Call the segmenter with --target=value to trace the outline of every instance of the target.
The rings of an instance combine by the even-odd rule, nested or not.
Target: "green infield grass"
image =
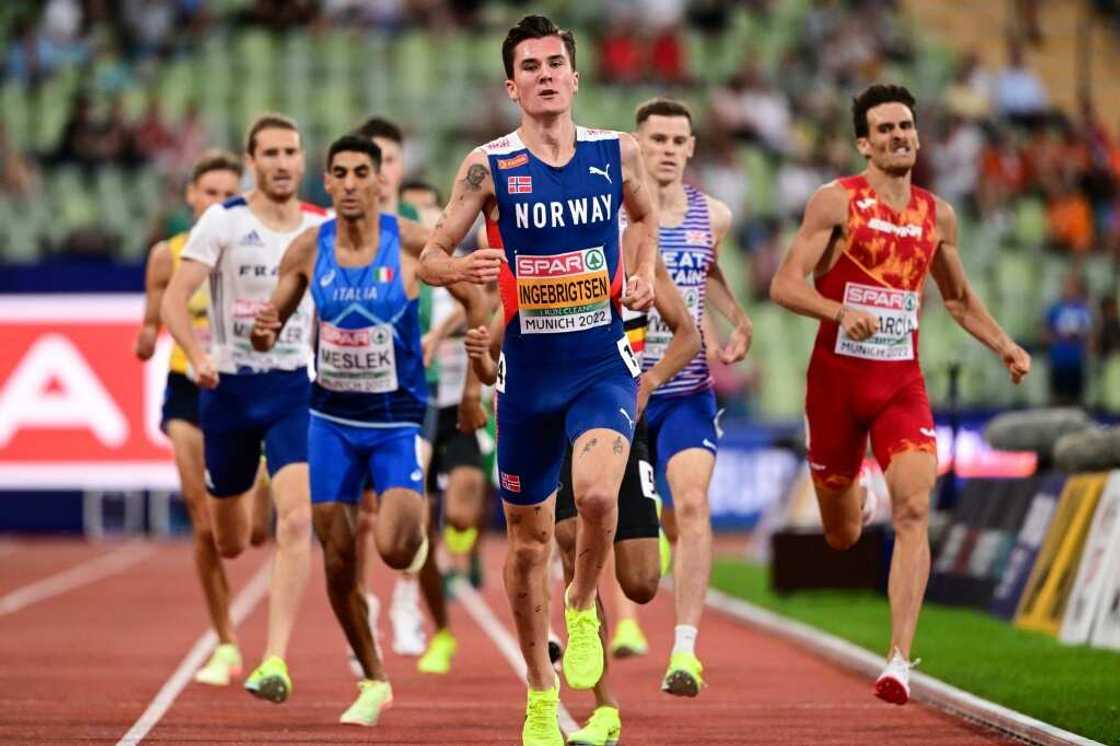
[[[1048,635],[1020,630],[1001,619],[976,610],[927,603],[920,618],[912,656],[923,659],[918,670],[988,700],[1081,735],[1108,744],[1120,744],[1120,653],[1083,646],[1066,646]],[[872,591],[804,591],[782,596],[771,591],[765,567],[731,559],[717,559],[712,570],[713,587],[785,616],[813,626],[884,656],[889,640],[889,609],[886,597]]]

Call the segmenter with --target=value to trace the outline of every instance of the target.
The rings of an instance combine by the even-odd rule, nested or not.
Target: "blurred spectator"
[[[684,82],[687,77],[686,51],[681,35],[681,29],[677,26],[664,25],[654,35],[649,48],[649,68],[652,73],[655,82],[671,84]]]
[[[87,52],[85,42],[76,36],[74,19],[71,13],[73,4],[64,0],[49,3],[40,28],[31,16],[21,19],[12,30],[8,41],[10,45],[5,56],[5,68],[6,76],[26,85],[36,85],[51,75],[61,66],[78,64],[85,59]],[[80,27],[81,17],[79,9],[76,21]]]
[[[599,62],[599,76],[605,83],[633,83],[639,81],[644,75],[644,51],[635,31],[632,20],[624,17],[616,17],[608,26],[607,30],[600,40],[598,52]]]
[[[246,8],[237,15],[237,20],[244,24],[262,26],[274,31],[281,31],[291,28],[310,25],[317,18],[317,3],[313,0],[253,0],[250,7]]]
[[[1096,336],[1096,354],[1103,361],[1113,355],[1120,353],[1120,315],[1116,295],[1107,295],[1100,300],[1099,313]]]
[[[951,204],[960,209],[975,211],[975,199],[979,175],[975,164],[979,163],[984,149],[984,136],[979,126],[959,116],[950,116],[944,140],[934,149],[930,157],[934,175],[934,191]]]
[[[1043,341],[1047,346],[1051,403],[1057,405],[1077,405],[1081,403],[1084,390],[1087,358],[1094,326],[1091,309],[1086,299],[1082,280],[1077,274],[1070,274],[1065,279],[1062,296],[1047,309],[1044,321]]]
[[[711,97],[711,105],[716,124],[735,137],[756,143],[778,154],[783,154],[791,150],[790,131],[791,115],[789,103],[784,93],[765,82],[757,67],[747,64],[723,86],[714,90]]]
[[[0,120],[0,194],[10,197],[24,199],[30,196],[38,190],[41,180],[36,164],[17,149],[10,140],[4,123]]]
[[[987,140],[981,156],[979,179],[979,188],[977,193],[980,209],[983,214],[990,214],[1008,207],[1012,197],[1021,193],[1027,184],[1027,171],[1026,164],[1019,149],[1013,139],[1013,134],[992,125],[986,129]]]
[[[1087,199],[1074,182],[1072,176],[1066,175],[1061,178],[1057,184],[1049,188],[1048,193],[1047,214],[1050,240],[1057,248],[1081,254],[1091,249],[1093,244],[1093,218],[1091,208]]]
[[[75,98],[73,109],[64,127],[59,147],[54,156],[55,160],[91,168],[100,164],[111,163],[123,164],[132,161],[131,141],[132,136],[123,112],[123,100],[119,97],[114,98],[106,116],[102,118],[95,117],[93,103],[88,94],[80,94]]]
[[[162,102],[158,94],[152,94],[148,99],[147,107],[140,121],[136,123],[133,134],[133,148],[138,158],[154,162],[165,169],[174,161],[177,142],[174,134],[164,118],[162,110]]]
[[[131,54],[142,58],[162,53],[168,50],[172,41],[179,15],[179,3],[174,0],[124,0],[121,4],[121,21],[127,47]]]
[[[980,65],[978,55],[974,52],[970,52],[958,63],[952,80],[943,93],[942,100],[948,112],[966,120],[981,120],[991,112],[992,81]]]
[[[1026,65],[1020,45],[1013,40],[1008,46],[1008,63],[997,75],[995,83],[995,107],[998,113],[1019,124],[1032,125],[1048,110],[1048,97],[1042,82]]]
[[[173,157],[166,166],[170,173],[185,174],[189,172],[192,165],[207,147],[210,141],[200,108],[196,102],[190,102],[175,133],[175,144],[171,153]]]

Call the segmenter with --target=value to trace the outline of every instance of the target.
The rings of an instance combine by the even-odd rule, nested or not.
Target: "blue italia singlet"
[[[418,298],[408,299],[401,271],[401,249],[397,217],[383,213],[380,218],[380,243],[376,258],[363,267],[341,267],[335,257],[336,219],[320,226],[315,264],[310,286],[318,317],[317,372],[311,395],[311,415],[348,425],[374,427],[421,424],[423,420],[427,395],[420,340]]]
[[[687,208],[682,222],[676,226],[659,228],[660,250],[669,274],[679,291],[698,330],[703,330],[702,323],[705,311],[706,281],[715,258],[714,241],[707,202],[703,193],[686,184]],[[653,391],[653,396],[680,396],[712,388],[712,380],[703,339],[701,349],[689,363],[671,379]],[[654,309],[649,312],[649,324],[645,339],[645,353],[642,359],[643,371],[648,370],[660,361],[672,336],[671,331]]]

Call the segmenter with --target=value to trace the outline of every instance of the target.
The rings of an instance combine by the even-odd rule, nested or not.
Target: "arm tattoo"
[[[614,454],[618,455],[622,454],[624,449],[623,440],[621,436],[618,436],[612,445],[612,449]]]
[[[473,164],[469,169],[465,179],[466,184],[468,189],[472,191],[479,191],[484,180],[489,176],[489,172],[487,168],[480,164]]]

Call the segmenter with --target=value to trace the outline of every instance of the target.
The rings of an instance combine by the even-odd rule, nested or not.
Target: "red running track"
[[[150,553],[112,573],[0,615],[0,743],[118,742],[133,726],[208,627],[186,543],[150,544]],[[920,705],[890,706],[872,698],[870,682],[712,609],[706,613],[697,645],[709,685],[695,701],[672,698],[657,691],[673,634],[671,594],[665,589],[643,612],[642,622],[652,645],[650,655],[612,665],[613,684],[622,704],[623,744],[864,744],[868,743],[965,744],[1006,742],[998,736]],[[293,697],[281,707],[251,698],[237,686],[222,690],[188,683],[143,740],[155,743],[261,743],[518,744],[525,689],[487,632],[456,602],[450,610],[460,649],[450,676],[436,677],[416,673],[414,660],[385,653],[396,701],[373,730],[337,725],[337,718],[357,694],[342,638],[326,600],[319,553],[314,553],[312,578],[287,659],[294,679]],[[122,549],[112,544],[18,541],[6,544],[0,560],[0,607],[6,594]],[[509,632],[512,620],[500,583],[501,541],[487,542],[487,584],[481,597]],[[247,665],[254,665],[264,646],[267,599],[254,606],[238,630]],[[266,551],[253,551],[228,566],[234,587],[241,588],[268,557]],[[592,710],[591,694],[564,689],[562,702],[580,722]],[[374,579],[374,589],[386,602],[394,578],[384,569]],[[388,625],[383,613],[380,628],[387,637]]]

